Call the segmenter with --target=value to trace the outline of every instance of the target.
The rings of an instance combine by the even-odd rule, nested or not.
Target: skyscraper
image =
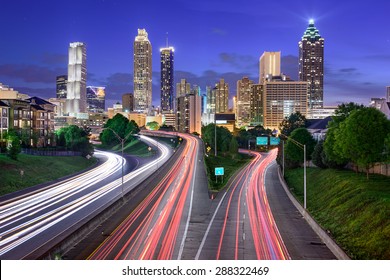
[[[174,91],[173,87],[174,83],[174,47],[168,47],[160,49],[161,65],[161,108],[163,112],[167,112],[174,111]]]
[[[250,104],[251,92],[251,88],[254,83],[254,82],[247,77],[243,77],[241,80],[237,81],[237,114],[236,116],[237,126],[240,127],[249,125],[250,121]]]
[[[66,75],[56,76],[56,96],[57,98],[66,99],[67,97],[67,86],[68,76]]]
[[[309,25],[304,34],[301,41],[299,43],[299,80],[309,82],[308,104],[308,108],[311,109],[323,108],[323,87],[324,65],[324,40],[319,33],[318,29],[314,25],[314,21],[310,19]]]
[[[229,85],[225,82],[223,78],[215,85],[214,92],[215,90],[215,113],[227,113],[228,111],[228,107],[229,89]]]
[[[390,102],[390,86],[387,86],[387,91],[386,98],[387,102]]]
[[[261,84],[266,80],[267,76],[280,76],[281,72],[281,53],[280,51],[278,52],[264,52],[260,58],[259,65],[259,84]]]
[[[196,132],[201,134],[201,115],[202,99],[200,95],[200,88],[195,85],[191,91],[191,84],[187,83],[185,79],[182,79],[180,84],[177,84],[177,93],[176,100],[177,104],[176,121],[176,129],[180,132],[191,133]]]
[[[73,42],[75,43],[70,43],[69,52],[68,76],[67,89],[67,93],[66,112],[70,115],[75,116],[79,113],[85,113],[87,110],[86,87],[87,70],[86,67],[86,47],[84,43],[78,42]]]
[[[140,112],[149,112],[152,104],[152,47],[150,42],[148,38],[148,34],[145,29],[138,29],[138,34],[135,38],[134,45],[134,88],[134,110]]]

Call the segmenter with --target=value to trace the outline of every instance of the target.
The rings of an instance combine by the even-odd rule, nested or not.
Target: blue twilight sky
[[[325,38],[325,81],[324,96],[325,106],[351,101],[368,104],[370,97],[385,97],[386,87],[390,85],[390,1],[330,0],[325,1],[287,0],[270,1],[256,0],[231,1],[227,0],[145,0],[141,1],[125,0],[69,0],[65,1],[43,0],[30,1],[10,0],[1,0],[0,11],[0,82],[28,94],[47,98],[55,96],[55,76],[67,73],[68,43],[78,41],[87,43],[87,85],[106,86],[107,106],[121,99],[121,94],[133,91],[133,42],[139,28],[146,28],[153,48],[153,104],[159,105],[160,64],[159,49],[165,45],[167,31],[169,35],[169,44],[175,47],[175,81],[185,78],[191,83],[200,85],[204,92],[206,85],[213,85],[222,77],[230,84],[230,97],[236,94],[236,82],[245,75],[258,82],[258,59],[264,51],[282,51],[282,71],[296,80],[298,75],[298,43],[307,27],[309,19],[313,18],[321,36]]]

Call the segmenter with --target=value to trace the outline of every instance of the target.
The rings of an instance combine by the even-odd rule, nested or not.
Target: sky
[[[274,1],[252,0],[231,1],[227,0],[145,0],[141,1],[125,0],[70,0],[64,1],[42,0],[29,1],[11,0],[1,0],[0,33],[0,82],[28,95],[46,98],[55,97],[55,76],[67,74],[68,50],[69,42],[84,42],[87,46],[87,85],[106,86],[106,107],[121,99],[122,93],[133,92],[133,44],[138,28],[145,28],[149,35],[153,50],[153,105],[160,106],[160,62],[159,49],[165,46],[168,32],[169,45],[175,47],[175,82],[185,77],[189,83],[199,85],[204,92],[207,85],[213,86],[223,77],[229,84],[231,97],[236,94],[236,82],[246,75],[257,83],[259,74],[258,66],[259,58],[264,51],[281,51],[282,61],[282,71],[296,81],[298,77],[298,43],[307,27],[310,19],[314,19],[315,24],[325,41],[324,53],[324,105],[335,105],[350,101],[367,105],[371,97],[385,97],[386,86],[390,86],[390,1],[332,0],[323,1],[283,0]]]

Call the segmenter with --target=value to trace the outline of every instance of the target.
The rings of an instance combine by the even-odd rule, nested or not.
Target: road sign
[[[276,137],[270,137],[270,145],[279,145],[280,143],[280,138]]]
[[[268,137],[256,137],[256,144],[259,145],[268,145]]]
[[[218,175],[223,176],[224,174],[224,167],[216,167],[215,170],[215,176],[220,176]]]

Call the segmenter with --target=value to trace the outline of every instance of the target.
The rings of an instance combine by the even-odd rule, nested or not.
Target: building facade
[[[161,68],[161,87],[160,85],[161,93],[161,108],[162,112],[174,112],[174,105],[175,101],[174,94],[174,48],[172,47],[160,48]]]
[[[105,111],[105,87],[91,86],[86,87],[87,93],[87,106],[88,112],[95,113],[104,113]]]
[[[259,84],[261,84],[266,80],[267,76],[280,76],[281,74],[281,52],[279,51],[277,52],[264,52],[260,58],[259,63]]]
[[[70,43],[69,50],[68,78],[67,87],[67,94],[66,113],[72,116],[76,116],[80,113],[87,113],[86,83],[87,76],[86,57],[86,44],[79,42],[73,42],[75,43]]]
[[[191,133],[196,132],[201,134],[201,119],[202,115],[201,112],[202,104],[202,99],[200,95],[200,89],[196,85],[191,91],[191,84],[187,83],[185,79],[182,79],[180,84],[178,84],[176,89],[178,93],[176,97],[177,106],[176,117],[176,130],[180,132],[187,133]]]
[[[249,111],[250,117],[250,124],[253,126],[259,125],[263,125],[264,124],[263,113],[263,85],[261,84],[253,84],[251,88],[250,97],[250,107]]]
[[[313,109],[318,109],[323,107],[323,95],[324,73],[324,40],[319,33],[318,29],[314,25],[314,21],[311,20],[299,44],[299,80],[302,81],[309,82],[308,104],[308,108]]]
[[[133,68],[134,72],[133,79],[134,91],[133,89],[134,97],[134,111],[147,113],[150,111],[152,104],[152,47],[150,42],[148,38],[148,34],[145,29],[138,29],[138,34],[135,38],[134,45],[134,66]]]
[[[0,145],[1,147],[5,146],[3,144],[4,135],[8,132],[9,124],[9,112],[10,106],[4,102],[0,100],[0,143],[1,141]]]
[[[66,75],[56,76],[56,97],[60,99],[66,99],[67,97],[67,88],[68,76]]]

